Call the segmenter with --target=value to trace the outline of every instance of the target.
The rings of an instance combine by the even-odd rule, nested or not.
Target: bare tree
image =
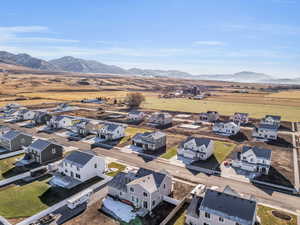
[[[143,94],[139,93],[129,93],[126,95],[125,102],[130,108],[137,107],[139,107],[142,102],[145,101],[145,98]]]

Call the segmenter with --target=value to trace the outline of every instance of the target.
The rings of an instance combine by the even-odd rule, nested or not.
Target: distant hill
[[[265,83],[300,84],[300,78],[290,79],[276,79],[269,75],[261,73],[257,73],[249,71],[244,71],[232,74],[220,74],[198,75],[194,75],[189,73],[176,70],[159,70],[147,69],[133,68],[127,70],[117,66],[104,64],[94,60],[88,60],[66,56],[61,58],[48,61],[36,58],[33,57],[27,54],[14,54],[0,50],[0,63],[2,63],[14,65],[27,67],[32,69],[36,69],[44,71],[57,72],[68,72],[91,73],[104,73],[109,74],[132,75],[137,75],[151,77],[160,77],[181,78],[203,80],[212,80],[219,81],[240,82]]]
[[[128,73],[127,71],[119,67],[111,65],[107,65],[93,60],[87,60],[76,58],[70,56],[66,56],[58,59],[50,60],[49,63],[53,65],[57,68],[62,71],[76,72],[87,73],[105,73],[120,74],[124,74]]]
[[[45,70],[50,71],[55,71],[59,69],[55,67],[55,66],[47,62],[47,61],[32,57],[30,55],[26,54],[13,54],[8,52],[2,51],[0,51],[0,61],[3,63],[19,65],[35,69]]]

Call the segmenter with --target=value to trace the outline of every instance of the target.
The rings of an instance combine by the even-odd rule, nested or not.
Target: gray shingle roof
[[[281,120],[281,116],[275,115],[266,115],[265,118],[270,117],[275,120],[281,121],[279,120]]]
[[[64,159],[71,162],[72,163],[74,163],[82,167],[83,166],[87,164],[94,156],[93,154],[92,156],[92,154],[79,151],[75,151],[71,153]]]
[[[126,186],[131,180],[126,176],[128,176],[127,173],[121,172],[117,174],[108,184],[108,186],[114,187],[115,188],[119,190],[121,190],[125,192],[127,190],[127,186]]]
[[[52,142],[46,141],[48,140],[39,139],[35,141],[29,146],[31,147],[40,151],[41,151],[48,147],[51,143]]]
[[[208,146],[212,140],[207,138],[202,138],[194,137],[190,136],[192,137],[188,137],[185,141],[181,143],[181,147],[182,146],[186,143],[193,139],[194,139],[197,146],[200,146],[205,145],[207,148]]]
[[[113,123],[109,123],[105,125],[105,129],[109,131],[113,131],[119,127],[121,125],[118,125]]]
[[[22,133],[19,131],[13,130],[11,130],[9,131],[2,136],[6,139],[7,139],[11,140],[15,138],[20,134]]]
[[[238,222],[241,220],[247,222],[244,224],[252,224],[253,219],[255,215],[256,209],[256,202],[225,193],[219,192],[214,190],[208,189],[206,192],[203,200],[200,207],[200,210],[209,211],[213,211],[213,213],[219,216]]]
[[[259,124],[258,128],[261,129],[276,130],[278,129],[278,125],[274,124]]]
[[[166,174],[157,172],[150,170],[142,168],[140,168],[137,172],[135,176],[138,178],[139,178],[152,174],[154,178],[155,182],[157,186],[158,189],[166,176]]]
[[[272,150],[268,149],[259,148],[255,146],[256,147],[247,146],[243,146],[242,151],[242,153],[246,153],[247,151],[252,150],[257,157],[262,158],[269,160],[271,159]]]

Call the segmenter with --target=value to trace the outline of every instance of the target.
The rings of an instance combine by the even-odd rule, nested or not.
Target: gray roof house
[[[255,200],[246,199],[241,197],[236,194],[216,191],[215,190],[207,189],[203,197],[198,196],[194,196],[187,210],[186,220],[186,224],[199,225],[217,224],[236,225],[254,225],[256,221],[256,210],[257,204]]]
[[[52,117],[49,113],[40,111],[36,111],[36,112],[33,119],[32,120],[33,124],[37,125],[41,125],[46,124],[49,120],[50,122],[51,117]]]
[[[210,139],[206,138],[202,138],[194,137],[191,136],[181,143],[177,150],[177,155],[178,155],[193,161],[203,160],[207,160],[213,153],[214,149],[214,141]]]
[[[26,165],[32,163],[44,164],[47,163],[55,161],[61,159],[63,156],[63,148],[62,146],[43,139],[38,139],[26,148],[24,158],[20,161],[19,165]]]
[[[123,125],[121,125],[113,123],[107,123],[100,126],[100,127],[97,131],[97,136],[102,139],[110,141],[115,140],[117,140],[125,136],[125,129]]]
[[[262,124],[269,125],[276,125],[277,127],[278,128],[279,128],[281,119],[281,116],[275,115],[266,115],[261,121],[260,123]]]
[[[163,133],[158,131],[156,131],[152,132],[138,133],[132,138],[132,144],[139,147],[143,148],[143,150],[148,151],[157,151],[165,148],[166,146],[166,134]]]
[[[232,121],[237,124],[247,124],[249,121],[249,114],[247,113],[236,112],[232,117]]]
[[[146,212],[150,212],[152,210],[163,201],[164,196],[168,196],[172,191],[172,177],[167,173],[161,172],[157,172],[141,168],[135,173],[127,173],[121,172],[110,181],[108,185],[108,195],[116,197],[138,209],[146,210]]]
[[[232,165],[235,167],[251,172],[261,174],[263,174],[267,175],[271,164],[272,152],[270,149],[265,149],[257,147],[245,146],[243,146],[242,150],[238,155],[237,160],[233,161]]]
[[[168,113],[160,112],[154,112],[150,117],[148,123],[150,126],[159,127],[167,127],[172,125],[172,115]]]
[[[90,151],[74,151],[64,158],[64,160],[59,164],[58,171],[51,180],[50,185],[57,186],[68,189],[71,189],[80,184],[86,181],[95,177],[100,176],[107,170],[107,166],[105,161],[103,158],[96,155]]]
[[[276,140],[278,135],[278,125],[276,124],[260,124],[256,127],[254,127],[253,131],[252,136],[261,139],[272,140]]]
[[[11,130],[7,132],[0,136],[0,144],[1,146],[9,151],[16,151],[22,149],[22,147],[24,147],[29,146],[32,142],[32,136],[19,131],[13,130]]]
[[[215,111],[206,111],[208,112],[204,112],[200,113],[199,118],[201,121],[214,122],[218,120],[219,118],[219,113]]]

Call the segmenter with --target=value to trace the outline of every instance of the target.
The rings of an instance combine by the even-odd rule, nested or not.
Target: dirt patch
[[[172,195],[172,197],[178,200],[181,200],[188,194],[193,190],[194,186],[184,183],[180,182],[175,182],[174,185],[174,189]]]

